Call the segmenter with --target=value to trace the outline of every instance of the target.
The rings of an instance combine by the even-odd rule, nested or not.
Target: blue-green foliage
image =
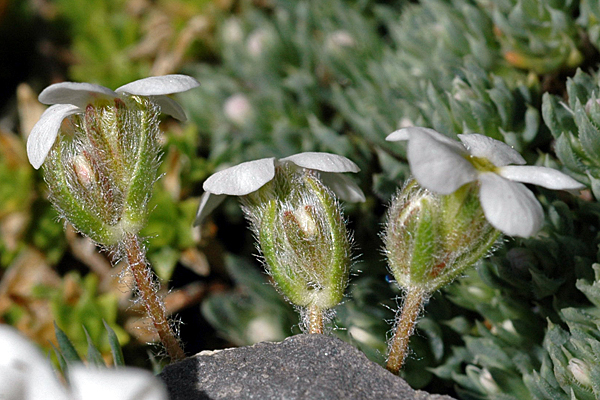
[[[108,367],[97,345],[90,336],[85,327],[80,327],[85,334],[87,341],[87,353],[85,357],[80,355],[73,344],[71,340],[63,330],[55,323],[55,331],[58,347],[53,347],[54,353],[60,371],[66,379],[70,364],[86,362],[89,367]],[[114,330],[104,321],[104,327],[106,331],[102,333],[106,335],[104,339],[108,341],[110,345],[113,363],[115,367],[125,366],[125,363],[121,346]]]
[[[595,101],[585,107],[598,90],[597,79],[579,72],[568,84],[568,106],[559,97],[562,73],[570,74],[588,52],[590,44],[580,39],[586,32],[597,42],[593,2],[576,2],[429,0],[395,6],[365,2],[342,2],[334,0],[319,4],[276,2],[268,11],[245,4],[233,15],[227,15],[218,25],[218,62],[188,67],[202,83],[199,96],[184,95],[184,102],[200,132],[200,154],[207,157],[206,171],[256,158],[287,155],[302,151],[329,151],[349,157],[361,166],[360,185],[372,195],[364,205],[350,207],[350,218],[362,253],[348,291],[348,300],[338,307],[335,333],[354,344],[379,363],[384,360],[386,334],[396,306],[394,284],[388,281],[376,237],[382,213],[377,205],[386,202],[408,175],[404,145],[387,143],[384,136],[407,124],[429,126],[450,136],[467,132],[481,133],[515,146],[530,162],[559,168],[594,187],[595,160],[589,154],[598,139]],[[569,359],[594,360],[593,334],[581,326],[594,326],[582,313],[596,314],[593,297],[584,295],[584,281],[593,286],[598,239],[594,233],[598,222],[598,204],[538,189],[536,193],[544,206],[548,220],[540,236],[526,240],[509,240],[489,259],[445,290],[433,297],[411,343],[414,356],[409,358],[403,374],[415,387],[455,387],[459,397],[470,399],[538,399],[575,394],[585,397],[592,390],[575,381]],[[268,294],[258,274],[252,284],[239,280],[245,298],[253,299],[249,310],[238,295],[220,295],[203,304],[206,317],[231,340],[248,343],[248,327],[268,309],[285,310],[284,304]],[[232,95],[242,106],[235,115],[225,107]],[[581,144],[582,127],[588,130],[591,143]],[[260,305],[261,294],[280,305]],[[240,220],[227,209],[224,218],[236,223]],[[592,336],[581,339],[578,329]]]
[[[184,131],[166,134],[162,172],[176,185],[156,184],[149,224],[143,234],[149,236],[149,257],[163,279],[170,278],[184,250],[197,247],[197,240],[189,229],[202,181],[215,170],[253,159],[311,151],[333,152],[354,160],[362,170],[356,178],[368,197],[365,204],[345,206],[359,253],[346,298],[337,310],[333,333],[353,343],[375,361],[382,362],[399,292],[387,274],[378,236],[385,204],[409,174],[404,144],[385,142],[386,135],[407,124],[431,127],[452,137],[465,132],[481,133],[513,145],[529,162],[561,169],[591,187],[581,198],[535,189],[547,216],[541,235],[525,240],[507,239],[494,255],[431,299],[411,341],[412,352],[402,373],[413,386],[454,393],[464,399],[544,399],[599,398],[600,373],[598,369],[600,311],[598,233],[600,210],[596,201],[600,193],[600,94],[596,71],[600,44],[600,9],[596,0],[433,0],[387,2],[370,0],[287,1],[239,2],[230,10],[212,11],[208,18],[216,36],[201,45],[214,50],[209,62],[190,61],[183,70],[201,81],[201,88],[178,96],[192,124]],[[70,49],[79,61],[70,67],[71,80],[91,81],[113,87],[148,75],[155,54],[136,59],[131,51],[144,39],[142,25],[148,22],[150,10],[124,12],[123,0],[85,2],[59,0],[55,10],[73,37]],[[205,236],[207,257],[215,270],[221,261],[234,282],[235,291],[215,294],[201,305],[206,318],[229,341],[241,345],[267,338],[274,341],[299,331],[294,312],[258,270],[250,246],[212,233]],[[14,246],[4,239],[0,243],[0,265],[8,267],[21,249],[31,244],[43,251],[51,265],[59,262],[67,245],[43,195],[30,195],[37,187],[22,150],[12,151],[15,138],[1,134],[0,165],[0,220],[15,213],[33,214]],[[75,355],[63,337],[57,357],[64,370],[87,343],[98,341],[101,324],[86,325],[90,334],[78,330],[82,322],[61,303],[56,318],[76,344]],[[230,203],[215,214],[218,230],[243,229],[239,207]],[[202,7],[189,1],[178,18],[167,12],[176,1],[152,2],[163,15],[176,21]],[[122,363],[115,337],[96,343],[105,355],[109,346],[117,363]],[[99,362],[98,352],[90,344],[88,362]],[[117,305],[107,301],[108,312],[113,326]],[[222,257],[212,250],[226,247],[237,254]],[[99,294],[91,291],[89,303],[96,305]]]

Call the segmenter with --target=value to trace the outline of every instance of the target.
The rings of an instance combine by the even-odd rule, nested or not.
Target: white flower
[[[7,400],[103,400],[107,399],[124,400],[167,400],[168,396],[165,388],[161,381],[149,372],[136,368],[122,367],[117,369],[109,368],[103,369],[87,368],[82,365],[69,365],[69,388],[65,387],[59,382],[48,361],[37,348],[13,328],[7,325],[0,325],[0,399]]]
[[[128,94],[148,97],[161,108],[161,111],[180,120],[185,120],[186,116],[179,104],[165,95],[186,91],[199,85],[195,79],[184,75],[165,75],[138,80],[120,87],[114,91],[100,85],[85,83],[66,82],[54,84],[43,90],[39,97],[39,102],[53,106],[47,109],[33,128],[27,142],[27,153],[31,164],[37,169],[41,166],[54,143],[63,120],[70,115],[84,113],[86,106],[98,98],[113,99]]]
[[[276,166],[286,163],[291,163],[301,168],[320,171],[321,181],[331,189],[341,199],[352,202],[366,201],[363,192],[352,180],[340,174],[346,172],[358,172],[359,168],[355,163],[344,157],[328,153],[306,152],[279,159],[272,157],[242,163],[218,172],[210,176],[203,184],[205,192],[202,196],[196,218],[195,224],[199,225],[209,213],[213,210],[224,200],[226,195],[243,196],[255,192],[274,178]]]
[[[543,209],[533,194],[520,182],[542,186],[551,189],[573,190],[581,189],[585,186],[565,174],[550,168],[535,166],[523,166],[526,162],[519,153],[504,143],[480,134],[458,134],[461,144],[431,129],[416,127],[399,129],[387,136],[386,140],[391,141],[408,140],[408,161],[415,179],[425,188],[444,195],[452,193],[466,183],[478,181],[480,185],[480,201],[485,215],[491,225],[508,235],[526,237],[534,235],[540,228],[543,222]]]
[[[249,101],[247,97],[243,94],[238,93],[231,96],[227,98],[225,102],[223,107],[225,116],[230,120],[239,126],[243,126],[249,119],[252,116],[253,112],[252,106]]]
[[[336,30],[330,34],[327,38],[325,42],[326,44],[326,48],[334,51],[338,50],[342,50],[343,48],[347,48],[354,47],[356,44],[355,40],[349,32],[344,30]]]

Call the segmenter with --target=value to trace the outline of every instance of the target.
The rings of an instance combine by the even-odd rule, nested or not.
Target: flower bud
[[[586,388],[593,388],[593,383],[590,374],[590,369],[589,365],[580,359],[576,358],[571,358],[568,363],[567,368],[572,374],[576,381],[581,385]]]
[[[303,307],[315,306],[321,309],[328,309],[337,305],[342,299],[348,280],[349,268],[351,260],[351,240],[347,231],[340,206],[332,191],[322,184],[316,172],[287,164],[277,166],[274,179],[257,191],[242,198],[243,209],[256,237],[268,271],[283,294],[294,304]]]
[[[87,105],[83,114],[69,117],[74,127],[74,135],[61,134],[49,154],[44,167],[45,178],[50,188],[50,198],[63,217],[79,231],[100,244],[110,246],[119,242],[125,233],[137,233],[144,224],[148,213],[147,206],[157,174],[159,154],[158,135],[158,107],[147,99],[136,96],[123,96],[115,99],[99,99]]]
[[[247,124],[251,119],[253,113],[253,109],[248,98],[244,95],[238,93],[227,98],[224,104],[223,108],[225,116],[230,120],[239,126],[243,126]]]
[[[385,250],[391,270],[399,286],[406,289],[414,287],[418,287],[427,293],[431,293],[449,283],[466,269],[488,253],[498,237],[500,233],[490,225],[484,215],[479,202],[477,183],[468,184],[449,195],[439,195],[419,186],[415,180],[410,180],[393,200],[388,212],[384,236]]]

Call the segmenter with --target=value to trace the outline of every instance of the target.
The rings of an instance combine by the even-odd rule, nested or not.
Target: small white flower
[[[257,29],[250,34],[247,40],[247,51],[252,57],[257,58],[261,56],[270,39],[267,31],[263,29]]]
[[[98,98],[114,99],[126,94],[149,97],[152,101],[160,107],[162,112],[182,121],[186,119],[185,113],[179,104],[165,95],[186,91],[200,85],[194,78],[183,75],[166,75],[141,79],[122,86],[114,91],[100,85],[85,83],[66,82],[54,84],[43,90],[39,97],[41,103],[51,105],[42,115],[40,119],[33,128],[27,142],[27,153],[31,164],[37,169],[41,166],[55,141],[63,120],[71,115],[84,113],[86,106]]]
[[[202,196],[196,218],[195,224],[199,225],[209,213],[213,210],[224,200],[227,195],[242,196],[255,192],[274,178],[276,166],[286,163],[292,163],[299,167],[319,171],[322,182],[327,186],[340,198],[346,201],[355,202],[366,201],[363,192],[352,180],[340,174],[346,172],[358,172],[359,168],[355,163],[345,157],[327,153],[311,152],[306,152],[279,159],[272,157],[242,163],[218,172],[210,176],[203,184],[205,192]]]
[[[253,109],[251,104],[247,97],[243,94],[238,93],[231,96],[227,98],[225,102],[223,107],[225,116],[230,120],[236,124],[242,126],[246,124],[253,113]]]
[[[230,18],[224,22],[223,27],[222,33],[222,37],[224,41],[227,45],[233,45],[241,43],[244,37],[244,33],[241,24],[237,18]]]
[[[326,39],[326,48],[333,51],[337,51],[347,48],[354,47],[356,44],[355,40],[349,32],[344,30],[336,30],[329,35]]]
[[[12,327],[5,325],[0,325],[0,399],[15,400],[99,400],[109,399],[122,400],[167,400],[168,396],[165,388],[161,381],[148,372],[137,368],[99,369],[86,368],[82,365],[71,365],[69,369],[69,388],[62,386],[48,361],[37,348]]]
[[[458,135],[461,143],[453,140],[431,129],[416,127],[399,129],[387,136],[386,140],[391,141],[408,140],[408,161],[415,179],[425,188],[444,195],[452,193],[466,183],[478,181],[480,185],[480,200],[484,213],[490,224],[507,235],[525,237],[533,236],[540,228],[543,222],[543,209],[533,194],[520,182],[542,186],[551,189],[571,190],[582,189],[583,185],[565,174],[550,168],[535,166],[523,166],[526,162],[519,153],[504,143],[480,134],[466,134]]]

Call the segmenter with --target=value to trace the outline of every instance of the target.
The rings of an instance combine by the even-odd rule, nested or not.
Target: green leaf
[[[103,320],[103,323],[108,334],[108,339],[111,349],[115,366],[124,366],[125,364],[124,358],[123,354],[122,349],[115,331],[111,328],[107,322]]]
[[[105,363],[100,352],[94,344],[85,326],[82,326],[86,336],[88,346],[87,351],[87,360],[88,364],[93,364],[99,367],[106,367]]]
[[[74,362],[82,362],[81,358],[70,340],[67,336],[58,326],[55,321],[54,325],[56,336],[60,351],[65,360],[67,364]]]
[[[565,132],[560,135],[556,141],[555,146],[555,150],[558,157],[565,167],[574,172],[583,173],[586,169],[585,165],[581,161],[577,154],[573,150],[570,143],[569,136],[573,140],[572,136],[570,132]]]
[[[558,99],[559,98],[548,93],[544,93],[542,100],[542,115],[545,123],[550,129],[550,131],[554,138],[558,138],[563,132],[574,132],[577,128],[574,122],[574,112]]]
[[[593,165],[600,166],[600,130],[592,124],[588,117],[582,104],[578,101],[575,110],[575,120],[579,130],[579,139],[581,143],[582,150],[586,153]]]
[[[53,343],[51,343],[51,346],[54,353],[57,359],[59,366],[61,372],[63,376],[67,381],[68,384],[68,364],[61,352],[57,349]]]

